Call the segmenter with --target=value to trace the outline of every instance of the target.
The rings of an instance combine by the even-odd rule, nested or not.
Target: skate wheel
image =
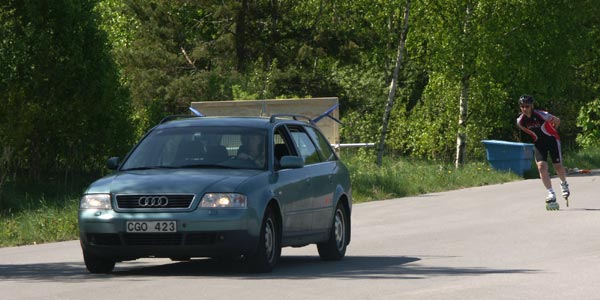
[[[558,211],[560,209],[558,203],[554,202],[550,203],[547,203],[546,206],[546,210],[551,211]]]

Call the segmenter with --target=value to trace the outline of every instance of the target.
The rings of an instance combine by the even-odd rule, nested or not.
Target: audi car
[[[92,183],[81,196],[78,215],[81,247],[86,268],[90,273],[111,273],[118,262],[147,257],[168,258],[178,261],[202,257],[240,260],[253,272],[271,272],[279,259],[282,247],[298,247],[316,243],[319,256],[324,260],[341,260],[350,242],[352,197],[348,170],[319,129],[312,121],[295,115],[289,116],[276,115],[269,118],[257,117],[201,117],[167,118],[150,130],[132,150],[122,159],[115,157],[108,159],[107,166],[112,173]]]

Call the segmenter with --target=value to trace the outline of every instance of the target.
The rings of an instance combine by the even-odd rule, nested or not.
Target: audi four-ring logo
[[[144,207],[166,207],[168,204],[168,197],[164,196],[143,196],[139,198],[138,202],[139,206]]]

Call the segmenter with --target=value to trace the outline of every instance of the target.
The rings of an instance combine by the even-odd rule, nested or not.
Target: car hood
[[[100,179],[90,185],[86,193],[138,194],[155,194],[159,193],[180,194],[202,194],[206,192],[235,192],[237,187],[243,182],[249,178],[265,172],[258,170],[204,169],[185,169],[171,170],[157,169],[155,170],[131,171],[118,172]]]

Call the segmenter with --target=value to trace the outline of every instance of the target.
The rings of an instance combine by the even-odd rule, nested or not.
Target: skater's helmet
[[[534,100],[533,96],[527,95],[521,95],[519,99],[519,104],[522,105],[532,105],[534,101]]]

